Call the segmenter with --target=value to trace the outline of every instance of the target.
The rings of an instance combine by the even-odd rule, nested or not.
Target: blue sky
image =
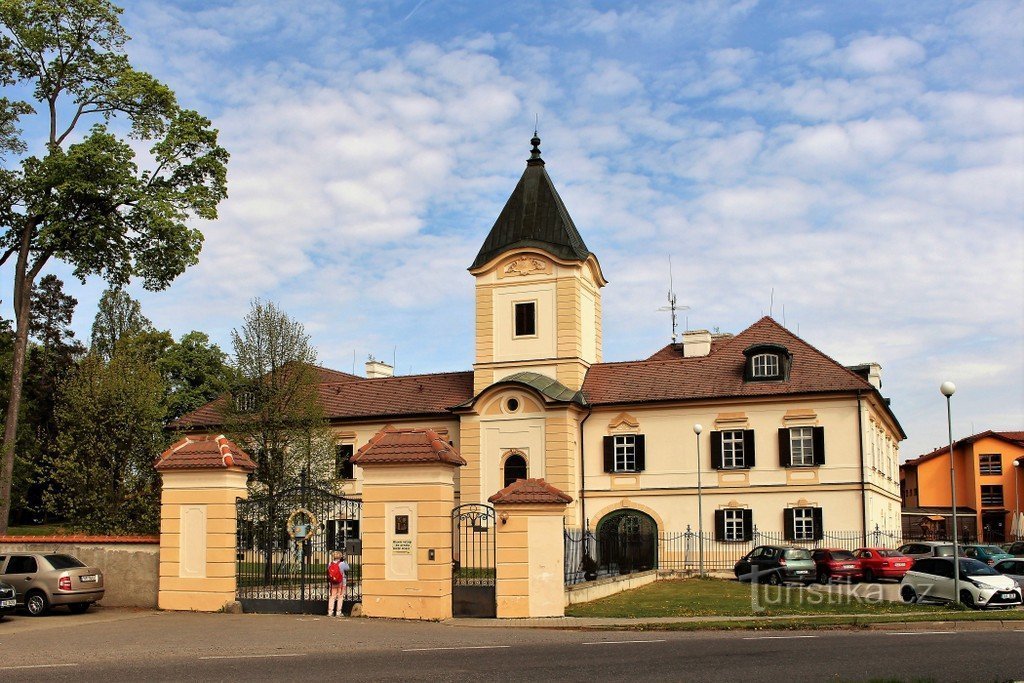
[[[802,337],[846,365],[872,360],[883,364],[883,390],[908,433],[904,457],[927,451],[945,441],[945,406],[937,386],[947,378],[958,383],[953,424],[957,437],[988,428],[1024,428],[1024,7],[1019,2],[825,3],[706,0],[695,2],[331,2],[323,0],[130,0],[124,14],[133,62],[171,85],[184,104],[212,117],[231,153],[229,193],[218,221],[200,225],[207,239],[200,263],[162,293],[132,289],[155,324],[176,334],[202,329],[224,346],[255,296],[276,300],[311,331],[323,364],[347,371],[371,354],[397,363],[399,373],[468,369],[473,361],[473,282],[467,268],[524,167],[536,114],[548,171],[610,282],[604,291],[605,360],[644,358],[669,340],[669,320],[663,311],[671,254],[677,293],[689,327],[738,332],[769,311]],[[80,301],[75,326],[86,339],[102,283],[68,284]]]

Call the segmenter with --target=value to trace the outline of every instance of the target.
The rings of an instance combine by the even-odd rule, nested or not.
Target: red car
[[[915,559],[902,555],[899,551],[885,548],[861,548],[854,551],[854,555],[858,558],[863,568],[864,580],[868,582],[884,578],[899,580],[911,569]]]
[[[826,548],[812,550],[812,557],[816,566],[816,572],[819,583],[826,584],[835,579],[846,579],[852,582],[862,579],[863,574],[861,564],[851,551],[840,549],[830,549]]]

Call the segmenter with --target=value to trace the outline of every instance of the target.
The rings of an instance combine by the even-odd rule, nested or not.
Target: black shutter
[[[638,434],[634,436],[636,470],[638,472],[645,470],[645,435],[641,434]]]
[[[821,465],[825,464],[824,427],[812,427],[813,437],[813,456],[815,465]]]
[[[795,536],[794,509],[792,508],[784,508],[784,538],[788,541],[793,541]]]
[[[743,509],[743,541],[753,541],[753,516],[752,509]]]
[[[819,540],[823,539],[822,508],[816,507],[812,508],[813,522],[813,536],[814,540]]]
[[[722,439],[722,433],[719,431],[713,431],[710,433],[711,465],[713,469],[719,470],[723,468]]]
[[[714,514],[715,541],[725,541],[725,510],[716,510]]]
[[[791,455],[790,432],[788,428],[783,428],[778,430],[779,449],[780,461],[780,466],[785,467],[791,467]]]
[[[743,430],[744,444],[744,462],[746,468],[753,468],[755,464],[755,451],[754,430]]]
[[[614,454],[615,450],[614,445],[614,436],[604,436],[604,472],[614,472]]]

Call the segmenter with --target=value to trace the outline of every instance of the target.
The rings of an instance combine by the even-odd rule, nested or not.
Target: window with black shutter
[[[630,472],[642,472],[645,468],[645,434],[624,434],[604,437],[604,471],[609,473]]]
[[[790,449],[790,430],[787,428],[778,429],[779,452],[780,458],[780,466],[788,468],[792,466],[792,461]]]
[[[351,444],[339,444],[336,448],[335,479],[354,479],[354,467],[351,461],[354,453],[354,446]]]
[[[715,519],[716,541],[733,542],[752,540],[752,517],[748,517],[750,510],[738,508],[729,508],[715,511]],[[751,520],[750,534],[747,533],[747,519]]]
[[[743,541],[753,541],[753,514],[751,509],[743,509]]]
[[[795,540],[795,531],[794,508],[786,508],[783,510],[784,516],[784,540],[791,541]]]

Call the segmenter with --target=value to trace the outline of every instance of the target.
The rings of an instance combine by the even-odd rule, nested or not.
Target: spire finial
[[[541,157],[541,151],[539,147],[540,141],[538,134],[539,115],[537,115],[537,119],[535,121],[535,128],[533,136],[530,142],[532,143],[531,155],[528,161],[528,165],[543,165],[544,163]]]

